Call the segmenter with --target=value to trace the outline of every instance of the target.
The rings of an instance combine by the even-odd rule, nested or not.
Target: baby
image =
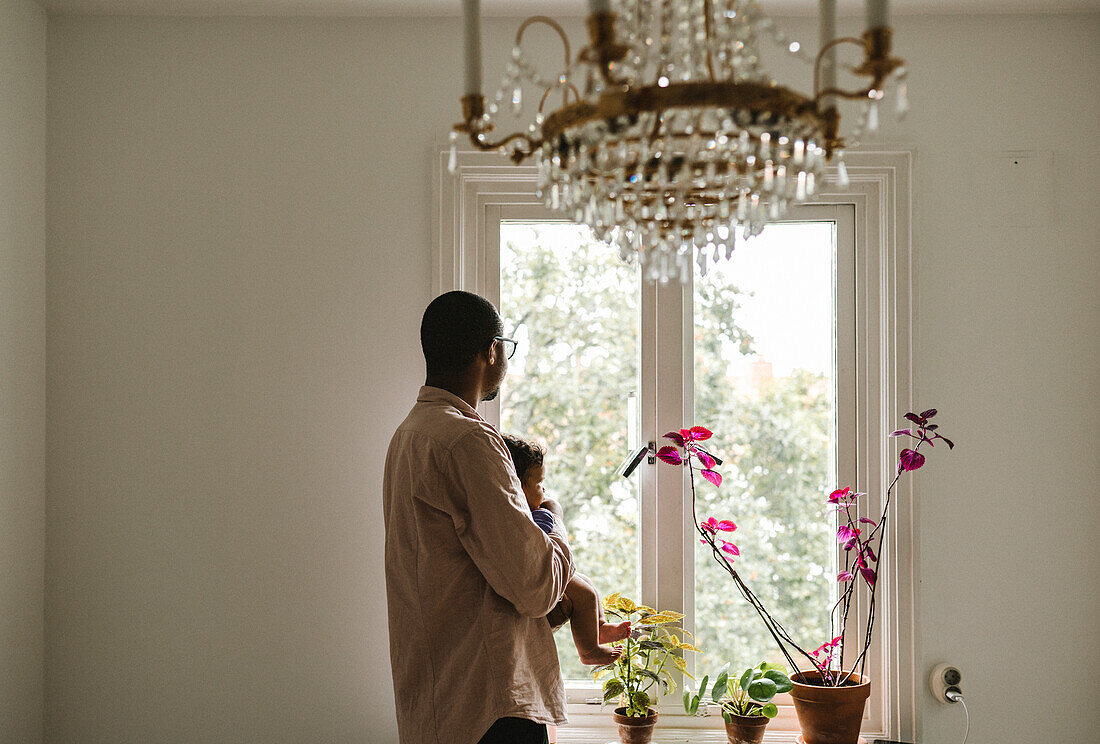
[[[630,622],[606,623],[596,588],[588,577],[577,572],[568,584],[563,599],[547,618],[560,615],[569,620],[573,639],[581,662],[587,665],[602,665],[611,663],[621,654],[621,650],[603,644],[625,639],[630,633]],[[544,498],[544,451],[540,446],[506,434],[504,439],[510,453],[534,520],[546,533],[552,529],[555,515],[561,519],[561,507],[554,501]]]

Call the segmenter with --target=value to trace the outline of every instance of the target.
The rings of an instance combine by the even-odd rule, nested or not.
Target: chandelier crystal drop
[[[663,282],[690,277],[693,262],[704,275],[709,263],[730,257],[737,239],[749,239],[786,214],[790,206],[813,198],[829,161],[838,164],[837,182],[846,186],[837,98],[861,101],[860,119],[848,137],[849,144],[877,126],[886,80],[903,76],[901,61],[891,57],[886,0],[868,0],[868,29],[861,38],[835,38],[835,0],[822,0],[822,45],[816,57],[806,53],[804,44],[788,39],[752,0],[590,0],[589,43],[573,60],[566,34],[554,20],[536,15],[521,25],[499,89],[487,108],[480,90],[479,0],[465,0],[467,41],[466,95],[462,98],[464,118],[453,134],[465,133],[479,150],[500,149],[517,164],[534,155],[537,160],[539,194],[546,206],[590,227],[597,238],[615,246],[624,261],[640,261],[646,280]],[[813,66],[814,92],[807,97],[777,83],[762,67],[760,46],[763,36]],[[524,32],[535,24],[550,26],[561,37],[566,53],[562,71],[545,79],[527,58],[522,47]],[[855,44],[865,53],[862,64],[850,71],[871,78],[870,84],[851,91],[835,84],[835,52],[840,44]],[[490,137],[503,110],[516,117],[524,111],[524,85],[543,90],[533,121],[525,130],[494,141]],[[899,116],[909,107],[901,85],[897,105]],[[456,136],[452,136],[451,169],[455,167]]]

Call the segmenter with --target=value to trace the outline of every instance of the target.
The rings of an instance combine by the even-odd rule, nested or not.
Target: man
[[[385,552],[391,659],[401,744],[547,744],[546,724],[565,723],[565,694],[552,633],[545,616],[557,605],[574,571],[571,554],[558,523],[547,534],[534,523],[501,434],[477,414],[476,405],[498,394],[514,342],[502,338],[503,326],[493,304],[474,294],[455,291],[431,301],[422,318],[421,339],[428,374],[414,407],[392,438],[386,460],[383,490],[386,534]]]

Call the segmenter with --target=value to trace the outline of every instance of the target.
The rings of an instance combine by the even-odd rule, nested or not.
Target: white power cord
[[[952,702],[962,703],[966,717],[966,727],[962,744],[966,744],[969,732],[970,724],[969,712],[962,694],[956,690],[949,690],[946,692],[945,697]]]

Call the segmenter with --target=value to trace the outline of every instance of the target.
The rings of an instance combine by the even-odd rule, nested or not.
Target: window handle
[[[641,463],[642,459],[648,454],[647,462],[651,464],[655,463],[655,455],[656,451],[655,442],[650,441],[646,446],[641,447],[636,451],[631,453],[615,471],[625,478],[629,478],[636,469]]]
[[[654,464],[656,461],[656,442],[650,441],[646,446],[640,447],[637,451],[630,454],[616,470],[616,472],[625,478],[629,478],[640,464],[644,456],[648,453],[647,464]],[[712,457],[717,465],[722,465],[724,461],[696,444],[696,448]]]

